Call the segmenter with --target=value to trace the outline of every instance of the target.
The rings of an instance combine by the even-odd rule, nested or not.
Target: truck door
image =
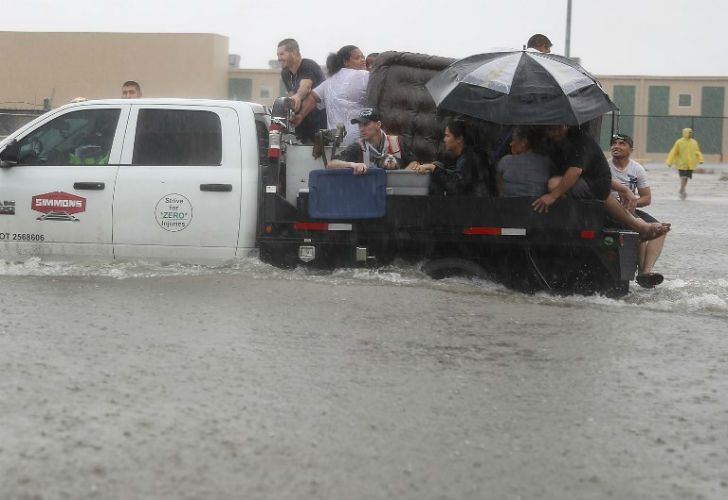
[[[133,105],[117,180],[113,223],[115,256],[123,258],[148,258],[178,260],[224,260],[234,258],[239,228],[241,193],[241,157],[238,119],[234,109],[214,106]]]
[[[90,106],[66,110],[51,116],[17,138],[17,165],[0,169],[0,250],[3,254],[18,256],[54,255],[73,256],[93,255],[112,256],[112,202],[125,125],[128,117],[128,106]]]

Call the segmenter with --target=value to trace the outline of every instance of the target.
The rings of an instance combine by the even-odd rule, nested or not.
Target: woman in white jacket
[[[300,109],[294,118],[294,125],[298,123],[316,106],[326,109],[327,119],[327,128],[332,129],[340,125],[345,126],[347,133],[342,145],[351,144],[359,138],[358,126],[350,124],[352,117],[356,117],[361,109],[367,107],[366,92],[369,77],[369,73],[365,68],[365,57],[363,53],[358,47],[351,45],[343,46],[337,53],[331,53],[327,59],[327,69],[330,77],[313,90],[302,104]]]

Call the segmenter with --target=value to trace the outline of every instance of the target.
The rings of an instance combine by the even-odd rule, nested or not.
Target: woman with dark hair
[[[303,119],[312,110],[317,106],[326,108],[327,126],[330,130],[341,125],[345,126],[347,134],[343,142],[344,146],[353,143],[359,136],[359,131],[357,125],[351,123],[352,118],[356,117],[361,109],[367,107],[366,92],[369,76],[369,72],[365,70],[365,59],[363,53],[358,47],[351,45],[346,45],[336,53],[331,53],[327,59],[327,67],[330,77],[312,91],[302,105],[301,109],[294,119],[294,125]]]
[[[512,154],[504,156],[498,163],[497,168],[499,180],[499,193],[505,197],[513,197],[524,196],[529,197],[540,196],[548,192],[547,185],[553,165],[548,157],[538,153],[534,148],[540,146],[544,139],[542,127],[519,126],[513,129],[510,146]]]
[[[430,189],[431,194],[465,195],[488,196],[488,180],[487,169],[481,157],[475,152],[467,139],[467,124],[463,120],[456,119],[449,121],[444,130],[443,144],[450,159],[426,164],[415,164],[409,168],[420,173],[432,173]]]

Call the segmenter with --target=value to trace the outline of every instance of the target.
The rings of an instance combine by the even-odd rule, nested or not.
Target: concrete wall
[[[0,108],[42,108],[44,98],[52,98],[52,108],[64,104],[77,96],[92,98],[105,98],[120,97],[120,85],[127,80],[135,80],[141,83],[144,97],[228,98],[228,37],[210,34],[94,33],[18,32],[0,32],[0,67],[2,71],[2,83],[0,87]]]

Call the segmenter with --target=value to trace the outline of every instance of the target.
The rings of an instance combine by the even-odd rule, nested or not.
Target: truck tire
[[[424,263],[422,270],[426,274],[433,279],[442,279],[448,277],[459,276],[485,278],[489,277],[486,271],[482,266],[472,261],[462,258],[443,258],[430,260]]]
[[[625,281],[615,281],[612,286],[605,289],[604,295],[609,298],[620,298],[628,294],[629,290],[629,281],[623,280]]]

